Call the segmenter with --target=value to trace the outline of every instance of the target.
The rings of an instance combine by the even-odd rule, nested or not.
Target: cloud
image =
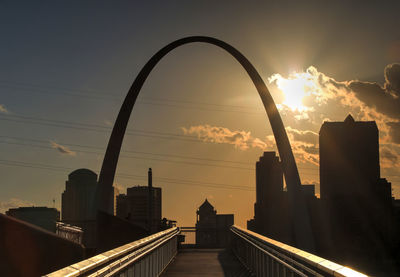
[[[302,163],[310,163],[319,166],[319,151],[317,146],[313,144],[310,144],[299,141],[291,141],[292,150],[296,158],[296,161]]]
[[[8,114],[9,112],[7,108],[2,104],[0,104],[0,113]]]
[[[380,147],[380,164],[382,168],[396,168],[400,166],[399,155],[390,145],[385,145]]]
[[[109,120],[104,120],[104,124],[107,126],[112,126],[112,122]]]
[[[349,80],[339,81],[321,72],[315,66],[310,66],[303,72],[292,73],[285,77],[279,74],[274,74],[268,79],[270,84],[285,95],[284,101],[277,105],[280,113],[286,126],[286,130],[290,139],[293,151],[298,162],[319,165],[318,144],[318,131],[324,121],[343,121],[348,114],[352,114],[355,120],[368,121],[375,121],[379,129],[379,141],[381,145],[381,167],[388,167],[400,163],[400,151],[396,150],[400,143],[400,64],[394,63],[386,66],[383,72],[384,83]],[[250,132],[242,130],[233,131],[223,127],[213,127],[209,125],[200,125],[182,129],[185,134],[195,134],[203,141],[232,144],[238,149],[243,150],[258,148],[264,150],[275,148],[273,136],[262,138],[253,137]]]
[[[76,152],[73,151],[68,148],[68,147],[60,145],[53,141],[50,141],[50,143],[53,148],[58,150],[59,152],[60,153],[64,155],[75,156],[76,156]]]
[[[393,143],[400,144],[400,122],[388,122],[387,124],[389,128],[389,134],[390,138]]]
[[[302,102],[307,108],[297,116],[304,119],[315,112],[323,114],[329,106],[340,106],[352,109],[353,113],[359,115],[364,118],[374,118],[378,114],[400,120],[400,64],[390,64],[384,69],[385,84],[381,85],[375,82],[365,82],[356,80],[342,81],[338,81],[317,70],[317,68],[313,66],[308,67],[306,71],[301,73],[292,73],[286,78],[278,74],[272,75],[269,79],[270,83],[275,84],[279,90],[282,87],[278,86],[282,83],[286,83],[302,81],[303,87],[299,86],[293,88],[303,91],[299,95],[303,95]],[[291,107],[283,103],[281,107]],[[294,85],[288,85],[289,89]],[[285,94],[290,92],[283,91]]]
[[[250,131],[237,130],[233,131],[224,127],[217,127],[206,124],[204,125],[192,126],[188,128],[182,127],[182,129],[185,135],[197,135],[200,140],[207,142],[226,144],[234,145],[235,148],[243,151],[255,148],[260,149],[264,151],[269,150],[276,150],[275,141],[273,135],[268,136],[264,139],[253,137]],[[291,141],[292,149],[297,161],[301,163],[306,163],[308,162],[317,165],[319,163],[317,142],[318,134],[308,130],[302,131],[289,127],[287,128],[288,134]]]
[[[23,200],[16,198],[11,198],[8,200],[0,202],[0,212],[3,213],[12,208],[24,207],[25,206],[33,206],[33,203]]]
[[[305,130],[305,131],[295,129],[289,126],[285,128],[288,134],[291,138],[292,140],[304,142],[310,144],[317,144],[319,136],[319,134],[315,132],[309,130]]]
[[[267,142],[262,141],[261,139],[255,138],[251,136],[251,132],[238,130],[233,131],[227,128],[223,127],[211,126],[206,124],[204,125],[192,126],[188,128],[182,127],[183,133],[186,135],[197,135],[199,139],[205,142],[221,143],[226,144],[231,144],[235,146],[235,148],[242,150],[246,150],[250,148],[257,148],[264,149],[268,146]]]
[[[399,143],[398,128],[396,124],[400,122],[400,64],[390,64],[385,67],[384,71],[385,83],[381,85],[376,82],[368,82],[356,80],[338,81],[317,70],[317,68],[313,66],[308,67],[306,71],[301,73],[294,73],[290,74],[286,77],[276,74],[272,75],[268,80],[280,90],[279,84],[283,83],[282,79],[287,83],[298,81],[296,78],[300,78],[304,86],[294,86],[298,90],[303,90],[302,95],[304,96],[302,100],[307,109],[298,110],[288,105],[282,104],[278,107],[283,118],[287,125],[300,130],[308,130],[317,131],[320,127],[324,119],[329,118],[343,120],[349,112],[352,114],[356,120],[371,121],[376,121],[380,132],[380,143],[394,142]],[[288,84],[286,88],[291,88],[293,85]]]

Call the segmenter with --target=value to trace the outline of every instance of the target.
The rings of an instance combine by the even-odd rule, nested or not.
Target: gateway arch
[[[296,245],[303,249],[314,250],[314,244],[309,217],[301,190],[301,183],[297,167],[290,143],[281,118],[271,95],[269,91],[261,77],[254,67],[245,56],[232,46],[220,40],[211,37],[201,36],[193,36],[180,39],[168,44],[151,57],[151,58],[144,66],[137,76],[129,90],[120,110],[112,131],[106,151],[99,178],[99,183],[96,195],[96,199],[97,209],[107,212],[112,214],[112,187],[122,143],[129,119],[136,100],[143,85],[148,76],[159,61],[167,54],[171,51],[180,46],[191,43],[205,43],[214,45],[223,49],[232,55],[242,66],[246,71],[253,82],[261,98],[270,122],[281,161],[288,192],[290,205],[292,228]]]

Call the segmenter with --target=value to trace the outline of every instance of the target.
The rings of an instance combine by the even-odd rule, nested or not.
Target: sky
[[[245,55],[260,73],[277,104],[292,145],[303,184],[315,184],[317,195],[319,191],[318,132],[323,121],[343,121],[349,113],[357,120],[375,120],[380,130],[380,154],[381,176],[391,182],[394,196],[400,199],[400,32],[399,1],[207,1],[41,1],[0,1],[0,188],[0,213],[12,207],[32,205],[61,208],[61,200],[68,174],[77,168],[88,168],[99,173],[112,126],[128,89],[143,65],[160,48],[177,39],[193,35],[211,36],[229,43]],[[214,46],[197,43],[181,47],[166,56],[154,69],[145,83],[131,116],[118,165],[115,186],[122,192],[133,185],[146,185],[147,168],[153,168],[154,184],[163,188],[163,217],[177,220],[180,226],[194,226],[197,207],[207,198],[219,213],[235,213],[235,222],[243,227],[252,216],[255,197],[255,163],[264,151],[276,151],[269,122],[257,92],[246,73],[230,55]]]

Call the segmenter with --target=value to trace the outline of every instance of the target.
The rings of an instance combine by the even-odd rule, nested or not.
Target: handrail
[[[328,276],[349,277],[366,277],[368,276],[350,268],[333,262],[315,255],[264,236],[238,226],[232,226],[231,231],[249,244],[268,255],[277,262],[301,276],[303,276],[303,273],[299,274],[297,270],[304,271],[313,276],[324,276],[328,273]],[[325,275],[322,275],[317,272],[319,272]]]
[[[96,271],[96,276],[104,276],[109,273],[111,276],[114,270],[122,269],[128,265],[133,263],[181,232],[178,227],[171,228],[130,243],[124,245],[92,257],[56,271],[45,276],[50,277],[67,276],[71,277],[80,276],[86,276]]]

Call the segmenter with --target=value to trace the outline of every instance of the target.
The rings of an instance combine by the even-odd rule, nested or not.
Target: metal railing
[[[144,276],[142,277],[159,276],[177,254],[177,247],[178,241],[177,236],[180,232],[179,228],[175,227],[147,237],[105,252],[67,267],[46,275],[47,277],[70,276],[68,277],[81,276]]]
[[[248,230],[237,226],[232,226],[231,229],[232,236],[231,245],[234,253],[242,263],[245,266],[256,276],[271,276],[275,277],[284,276],[302,276],[300,277],[313,276],[361,277],[365,275],[349,268],[335,263],[312,254],[271,239]]]

